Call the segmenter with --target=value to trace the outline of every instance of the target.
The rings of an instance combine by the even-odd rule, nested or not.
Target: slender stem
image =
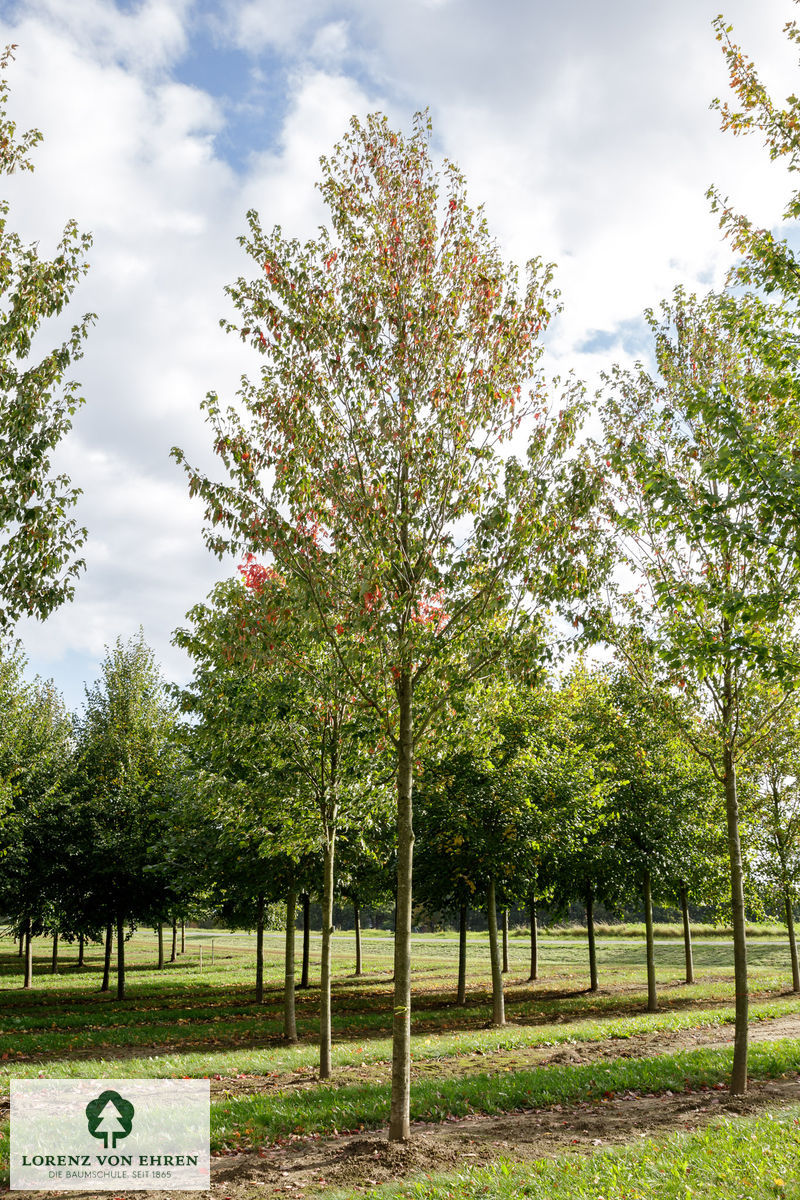
[[[794,921],[790,891],[787,888],[784,899],[785,907],[786,920],[789,937],[790,953],[793,984],[793,992],[800,992],[800,970],[798,966],[798,955],[796,941]]]
[[[502,913],[502,950],[503,960],[502,973],[506,975],[509,971],[508,936],[509,936],[509,921],[508,908],[504,907]]]
[[[685,980],[688,985],[694,983],[693,951],[691,929],[688,906],[688,895],[686,886],[682,885],[680,889],[680,896],[684,935],[685,965]]]
[[[537,912],[535,899],[531,897],[529,904],[530,940],[530,971],[529,980],[534,981],[538,979],[538,945]]]
[[[286,910],[284,995],[284,1039],[292,1044],[297,1041],[295,1006],[295,921],[296,891],[292,885],[287,894]]]
[[[413,782],[413,716],[412,705],[413,687],[410,667],[402,670],[397,682],[399,717],[399,731],[397,790],[397,876],[394,961],[392,1072],[389,1138],[392,1142],[407,1142],[410,1136],[411,990],[411,933],[413,848],[414,844],[412,792]]]
[[[105,992],[110,990],[110,969],[113,939],[113,925],[110,921],[106,927],[105,939],[104,970],[101,991]]]
[[[740,836],[739,830],[736,770],[730,742],[726,740],[723,749],[725,798],[731,878],[732,916],[734,949],[735,1015],[734,1055],[731,1082],[731,1095],[745,1094],[747,1087],[749,993],[746,938],[746,921]]]
[[[125,952],[124,919],[122,915],[118,913],[117,920],[117,1000],[122,1001],[125,997]]]
[[[30,917],[25,921],[24,936],[24,980],[23,987],[27,989],[32,988],[33,968],[31,925]]]
[[[651,876],[649,869],[645,867],[643,882],[643,898],[645,913],[647,976],[648,998],[647,1010],[654,1013],[658,1008],[655,970],[654,937]]]
[[[585,903],[586,911],[589,956],[590,976],[590,991],[594,992],[598,991],[598,979],[596,949],[593,906],[594,902],[593,889],[589,886],[586,890]]]
[[[467,926],[467,903],[461,903],[459,909],[459,950],[458,971],[457,1004],[463,1007],[466,1003],[466,974]]]
[[[264,921],[265,899],[264,893],[260,892],[257,898],[256,947],[256,965],[255,998],[257,1004],[263,1003],[264,995]]]
[[[302,952],[302,959],[301,980],[299,986],[300,989],[307,989],[309,985],[310,932],[310,897],[308,893],[302,893],[302,902],[303,937]]]
[[[320,965],[320,1058],[319,1075],[321,1080],[330,1078],[332,1069],[331,1058],[331,940],[333,929],[334,857],[335,851],[335,829],[329,829],[324,851],[323,876],[321,960]]]
[[[361,977],[363,972],[362,951],[361,925],[360,918],[360,905],[357,897],[355,897],[353,902],[354,920],[355,944],[355,977]]]
[[[494,1026],[504,1026],[505,1022],[503,984],[498,936],[495,883],[493,879],[489,883],[487,906],[492,984],[492,993],[493,1011],[492,1022]]]

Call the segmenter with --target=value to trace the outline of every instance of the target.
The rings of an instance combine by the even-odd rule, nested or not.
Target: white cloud
[[[141,624],[173,674],[185,668],[168,641],[173,628],[223,570],[202,549],[200,511],[167,453],[176,442],[200,465],[211,465],[210,441],[198,404],[210,387],[229,398],[253,360],[241,343],[221,333],[217,319],[230,311],[223,285],[251,267],[236,244],[248,207],[258,208],[265,228],[280,222],[289,236],[312,237],[325,215],[316,184],[320,159],[342,135],[350,117],[381,107],[394,125],[408,128],[413,110],[431,106],[437,151],[452,156],[465,171],[472,200],[486,200],[488,218],[506,254],[519,262],[533,254],[556,260],[565,309],[549,340],[552,361],[593,379],[637,326],[640,312],[680,283],[720,280],[727,254],[703,194],[712,181],[765,224],[776,221],[789,187],[788,177],[755,142],[721,135],[708,101],[727,90],[724,65],[710,27],[719,0],[676,0],[667,7],[626,0],[558,5],[503,0],[490,8],[481,0],[420,0],[400,6],[372,0],[230,0],[207,17],[191,0],[145,0],[121,11],[109,0],[28,0],[0,23],[0,38],[20,43],[11,78],[11,108],[21,127],[38,125],[47,138],[35,154],[36,174],[2,181],[12,204],[11,224],[49,253],[68,215],[95,234],[91,269],[70,314],[93,308],[100,316],[76,372],[88,401],[58,459],[84,491],[79,518],[89,527],[88,564],[74,603],[43,625],[22,628],[41,671],[69,662],[91,673],[104,645]],[[795,12],[790,0],[732,0],[725,6],[740,38],[780,97],[792,90],[796,62],[779,29]],[[215,37],[220,54],[241,51],[254,87],[227,98],[179,81],[181,59],[201,35]],[[264,105],[262,149],[240,154],[236,171],[219,154],[230,116],[257,100]],[[610,350],[577,351],[598,330]]]

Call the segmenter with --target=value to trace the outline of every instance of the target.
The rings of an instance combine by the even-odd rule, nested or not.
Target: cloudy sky
[[[564,311],[548,341],[552,365],[591,380],[610,362],[648,352],[640,314],[681,282],[702,289],[720,282],[729,259],[704,193],[712,182],[761,223],[776,226],[787,194],[787,177],[754,142],[722,134],[709,101],[727,91],[726,71],[710,24],[720,7],[778,98],[796,90],[797,58],[780,30],[797,11],[791,0],[673,0],[655,5],[632,0],[392,0],[0,0],[0,41],[17,43],[10,109],[20,127],[38,126],[46,138],[35,154],[36,175],[0,180],[12,207],[10,225],[50,253],[68,216],[94,235],[90,272],[74,302],[74,312],[92,310],[99,317],[75,374],[87,401],[57,459],[83,490],[78,519],[88,527],[87,566],[73,602],[44,622],[18,627],[33,670],[54,679],[73,706],[97,675],[105,644],[143,628],[170,678],[186,678],[189,665],[170,644],[171,632],[226,568],[203,550],[200,513],[168,451],[178,443],[197,464],[213,466],[198,403],[208,389],[230,396],[241,373],[254,367],[253,352],[218,329],[227,309],[223,286],[249,267],[236,243],[248,207],[303,238],[326,218],[314,189],[319,157],[340,137],[351,114],[380,109],[405,130],[415,110],[430,108],[437,151],[460,163],[473,201],[485,201],[491,226],[509,257],[520,262],[535,254],[556,261]]]

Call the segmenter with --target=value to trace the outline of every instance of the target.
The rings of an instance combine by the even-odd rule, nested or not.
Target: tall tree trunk
[[[323,866],[322,927],[320,973],[321,977],[320,990],[320,1044],[319,1075],[320,1079],[329,1079],[331,1074],[331,938],[333,927],[335,828],[328,828],[325,844]]]
[[[172,924],[171,953],[170,958],[170,962],[173,963],[177,961],[177,919],[173,917]]]
[[[594,898],[591,886],[586,889],[585,903],[586,911],[589,956],[590,976],[590,991],[594,992],[598,990],[598,980],[593,905]]]
[[[688,906],[688,896],[686,884],[680,886],[680,899],[683,924],[685,959],[685,983],[690,984],[694,983],[693,953],[691,927]]]
[[[159,922],[157,926],[158,948],[158,969],[163,969],[165,963],[164,948],[163,923]]]
[[[645,913],[647,977],[648,999],[647,1010],[652,1013],[658,1010],[655,968],[653,914],[651,878],[649,869],[645,867],[643,885],[643,897]]]
[[[509,919],[508,908],[504,907],[502,911],[502,954],[503,960],[502,973],[505,974],[509,972],[508,939],[509,933]]]
[[[24,926],[20,928],[18,943],[18,957],[24,957],[25,947],[25,935]]]
[[[292,886],[287,894],[286,909],[285,952],[284,1000],[284,1025],[283,1032],[285,1040],[294,1044],[297,1040],[295,1005],[295,924],[296,892]]]
[[[798,966],[798,957],[791,897],[789,890],[787,888],[784,899],[787,928],[788,929],[793,985],[793,992],[800,992],[800,970]]]
[[[33,966],[31,923],[29,918],[25,921],[24,934],[24,981],[23,986],[26,990],[32,988]]]
[[[360,915],[360,905],[357,897],[355,897],[353,902],[354,920],[355,944],[355,977],[362,977],[362,945]]]
[[[58,962],[59,934],[57,931],[53,934],[52,943],[51,974],[57,974]]]
[[[117,919],[117,1000],[122,1001],[125,997],[125,950],[124,917],[118,914]]]
[[[414,845],[412,792],[413,786],[413,687],[411,669],[404,665],[397,681],[399,746],[397,783],[398,797],[397,826],[397,877],[394,955],[392,1079],[389,1133],[389,1142],[406,1141],[410,1138],[411,976],[411,937],[413,849]]]
[[[185,922],[182,918],[181,923],[181,948],[180,952],[182,956],[185,952]]]
[[[302,910],[303,932],[301,980],[298,988],[305,989],[309,987],[310,930],[310,897],[307,892],[302,894]]]
[[[534,981],[538,979],[538,945],[537,914],[535,898],[531,897],[529,901],[530,943],[530,970],[529,981]]]
[[[730,741],[726,739],[723,745],[724,783],[731,879],[732,916],[734,951],[735,999],[735,1031],[733,1064],[730,1089],[733,1095],[744,1094],[747,1089],[748,1025],[749,995],[746,938],[746,920],[738,810],[736,770]],[[731,728],[726,721],[725,728]]]
[[[111,922],[106,925],[105,940],[104,963],[104,970],[101,991],[105,992],[110,990],[110,970],[113,939],[113,926]]]
[[[79,936],[78,947],[78,951],[77,968],[84,968],[85,950],[85,936],[82,932]]]
[[[257,1004],[262,1004],[264,997],[264,924],[265,897],[262,891],[257,898],[256,947],[256,966],[255,999]]]
[[[466,1003],[466,973],[467,925],[467,903],[461,903],[459,909],[459,947],[458,970],[457,1004],[463,1007]]]
[[[492,878],[489,885],[487,904],[487,908],[492,985],[492,1003],[493,1011],[492,1022],[494,1026],[501,1026],[505,1025],[503,984],[498,936],[495,883]]]

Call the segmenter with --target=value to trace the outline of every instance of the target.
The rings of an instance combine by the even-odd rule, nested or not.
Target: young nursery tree
[[[76,723],[76,764],[72,788],[77,806],[84,810],[81,821],[91,830],[86,865],[95,899],[97,920],[117,929],[117,999],[125,999],[125,930],[140,920],[162,920],[169,898],[169,887],[157,865],[169,813],[175,746],[176,711],[168,696],[153,654],[140,633],[126,644],[120,639],[107,651],[102,666],[102,677],[86,694],[84,709]]]
[[[632,372],[615,368],[603,412],[606,440],[603,455],[612,471],[608,514],[617,532],[620,556],[637,584],[623,598],[614,636],[633,666],[659,664],[656,674],[668,694],[679,695],[683,688],[696,699],[694,705],[673,705],[685,738],[708,763],[724,792],[730,869],[736,988],[736,1024],[732,1092],[746,1091],[748,990],[743,876],[736,769],[749,746],[777,716],[799,667],[788,647],[800,590],[800,560],[783,543],[780,515],[746,479],[728,472],[727,448],[718,426],[732,408],[763,429],[772,429],[774,376],[771,361],[758,358],[730,318],[732,305],[767,325],[775,316],[751,296],[741,301],[712,295],[702,302],[678,292],[672,306],[663,304],[661,319],[649,313],[659,374],[653,379],[641,364]],[[765,677],[779,687],[775,705],[763,707],[744,728],[743,717],[759,679]]]
[[[793,991],[800,992],[800,973],[794,921],[794,912],[800,888],[800,698],[795,692],[783,707],[780,720],[760,739],[754,750],[748,770],[756,785],[754,836],[756,855],[756,875],[784,914],[788,932]],[[760,705],[774,705],[777,698],[775,689],[764,688],[757,700]]]
[[[305,614],[307,594],[294,578],[286,579],[252,561],[242,568],[243,580],[219,584],[211,594],[212,605],[197,605],[191,612],[193,631],[180,631],[175,638],[191,652],[197,663],[194,688],[186,697],[196,710],[202,705],[206,716],[219,708],[218,699],[228,699],[224,721],[205,721],[206,741],[216,741],[229,770],[267,780],[267,791],[256,783],[263,811],[272,806],[273,841],[295,857],[321,849],[323,862],[320,1035],[320,1077],[329,1078],[331,1071],[331,959],[336,843],[340,827],[357,826],[372,808],[379,807],[386,789],[374,780],[374,719],[367,720],[335,651],[318,625]]]
[[[0,294],[4,316],[0,328],[0,591],[0,627],[11,625],[22,615],[43,617],[73,594],[75,578],[84,565],[75,555],[87,535],[68,514],[79,494],[65,475],[51,473],[51,454],[70,427],[72,416],[80,403],[76,384],[62,382],[71,363],[80,357],[91,315],[84,316],[71,330],[65,341],[31,363],[31,350],[44,323],[62,312],[87,268],[85,257],[92,239],[79,233],[74,222],[67,223],[54,260],[40,259],[36,245],[27,245],[7,226],[9,203],[0,199]],[[0,56],[0,175],[33,170],[29,155],[42,136],[32,129],[18,136],[14,122],[6,115],[9,87],[6,73],[14,54],[10,45]]]
[[[274,555],[277,567],[303,584],[355,692],[372,709],[394,749],[397,793],[397,911],[390,1140],[409,1137],[410,1085],[412,794],[415,758],[422,739],[457,691],[526,616],[520,597],[527,584],[536,608],[575,593],[585,572],[576,527],[594,485],[581,460],[566,458],[581,410],[579,388],[570,385],[555,416],[547,416],[538,340],[554,304],[550,268],[532,259],[522,288],[515,269],[504,266],[481,211],[467,205],[463,176],[449,161],[438,171],[431,156],[429,122],[418,115],[410,138],[391,131],[385,118],[374,114],[362,125],[356,119],[330,158],[323,159],[321,189],[332,224],[306,245],[263,230],[254,211],[243,244],[260,269],[258,276],[228,288],[241,320],[227,325],[261,356],[258,377],[243,382],[236,406],[225,409],[212,393],[204,403],[217,451],[229,473],[228,483],[216,482],[186,464],[191,491],[206,501],[207,544],[221,555],[234,549]],[[524,466],[506,452],[526,417],[535,427]],[[477,654],[467,634],[480,623],[488,645]]]

